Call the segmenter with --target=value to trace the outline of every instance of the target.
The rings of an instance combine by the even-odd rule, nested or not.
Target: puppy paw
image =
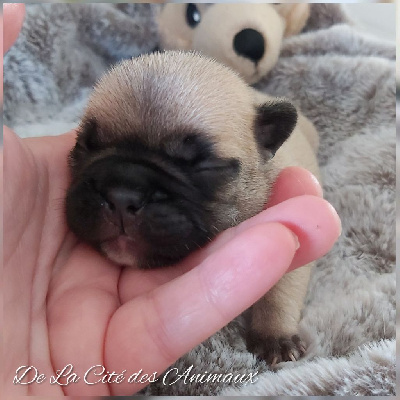
[[[297,361],[305,354],[306,350],[305,344],[303,343],[298,335],[283,335],[279,337],[274,337],[270,336],[264,337],[256,332],[252,332],[248,337],[247,344],[248,350],[260,358],[264,360],[273,367],[277,364],[287,361]]]

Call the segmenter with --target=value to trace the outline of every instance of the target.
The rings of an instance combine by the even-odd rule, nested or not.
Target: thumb
[[[17,38],[19,33],[21,29],[25,14],[25,8],[24,4],[4,4],[3,12],[4,12],[3,19],[4,17],[3,41],[4,45],[3,50],[3,55],[8,51]]]
[[[276,223],[268,223],[254,226],[243,232],[207,258],[196,268],[142,296],[129,301],[120,307],[109,322],[105,345],[105,361],[108,369],[113,370],[124,369],[131,371],[142,369],[146,374],[160,373],[181,356],[213,334],[249,307],[271,288],[287,270],[296,251],[298,242],[293,233],[283,225]],[[145,385],[124,383],[110,385],[112,395],[126,395],[141,389]]]

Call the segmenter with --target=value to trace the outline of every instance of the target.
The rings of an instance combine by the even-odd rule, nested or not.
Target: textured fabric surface
[[[158,44],[158,34],[155,19],[157,5],[145,4],[120,4],[114,5],[106,4],[49,4],[27,5],[26,16],[22,30],[16,43],[4,57],[4,122],[22,136],[57,135],[75,127],[82,113],[88,96],[95,81],[114,63],[120,60],[152,51]]]
[[[193,365],[190,375],[210,373],[244,375],[257,372],[257,383],[245,386],[218,382],[186,383],[182,380],[170,386],[157,382],[143,391],[150,395],[327,395],[395,395],[395,66],[395,46],[360,34],[351,26],[338,5],[313,5],[310,21],[303,34],[289,39],[284,43],[280,60],[272,72],[255,86],[269,94],[288,97],[313,121],[320,133],[320,159],[325,197],[334,205],[342,220],[343,232],[333,250],[318,262],[312,276],[300,329],[309,346],[305,359],[295,363],[284,363],[277,371],[273,371],[247,351],[243,339],[243,321],[240,317],[178,361],[174,366],[182,373]],[[76,124],[92,84],[99,74],[116,60],[152,50],[157,44],[157,33],[153,18],[156,6],[128,5],[117,7],[106,5],[48,5],[30,6],[22,37],[5,58],[5,122],[27,135],[59,133]]]

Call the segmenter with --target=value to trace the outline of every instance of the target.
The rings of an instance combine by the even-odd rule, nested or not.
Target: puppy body
[[[123,62],[103,78],[96,87],[90,100],[78,134],[77,144],[71,153],[70,162],[73,179],[66,200],[67,220],[71,229],[79,238],[92,244],[116,263],[143,268],[157,267],[174,263],[208,242],[218,233],[255,215],[263,209],[280,169],[290,165],[304,166],[318,176],[315,152],[317,136],[312,124],[301,115],[298,124],[296,110],[290,103],[262,95],[250,88],[231,70],[213,61],[195,54],[168,52],[154,54]],[[251,311],[249,348],[272,363],[297,357],[302,354],[302,344],[295,334],[309,275],[309,267],[304,267],[285,276]]]
[[[247,340],[249,349],[272,365],[284,361],[293,361],[305,354],[305,345],[298,334],[298,325],[301,315],[301,311],[307,289],[313,262],[285,275],[280,281],[248,311],[250,329],[247,332]],[[273,160],[275,167],[279,170],[289,166],[300,166],[309,170],[320,180],[320,174],[316,156],[319,140],[318,133],[312,123],[303,115],[298,113],[297,125],[291,135],[277,151]],[[259,105],[274,99],[262,93],[254,91],[255,100]]]

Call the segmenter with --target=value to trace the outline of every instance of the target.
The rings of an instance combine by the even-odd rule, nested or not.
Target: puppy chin
[[[185,246],[177,251],[176,245],[174,248],[174,252],[166,250],[160,252],[160,247],[158,247],[159,252],[154,252],[154,247],[141,240],[132,239],[132,238],[125,235],[120,235],[119,237],[102,242],[98,247],[105,256],[117,265],[125,267],[141,269],[150,269],[170,266],[175,264],[187,256],[190,251],[188,246]]]
[[[140,249],[135,244],[133,240],[127,237],[119,236],[118,238],[110,240],[103,242],[100,246],[101,250],[110,260],[118,265],[123,266],[135,268],[140,268],[141,253]]]

